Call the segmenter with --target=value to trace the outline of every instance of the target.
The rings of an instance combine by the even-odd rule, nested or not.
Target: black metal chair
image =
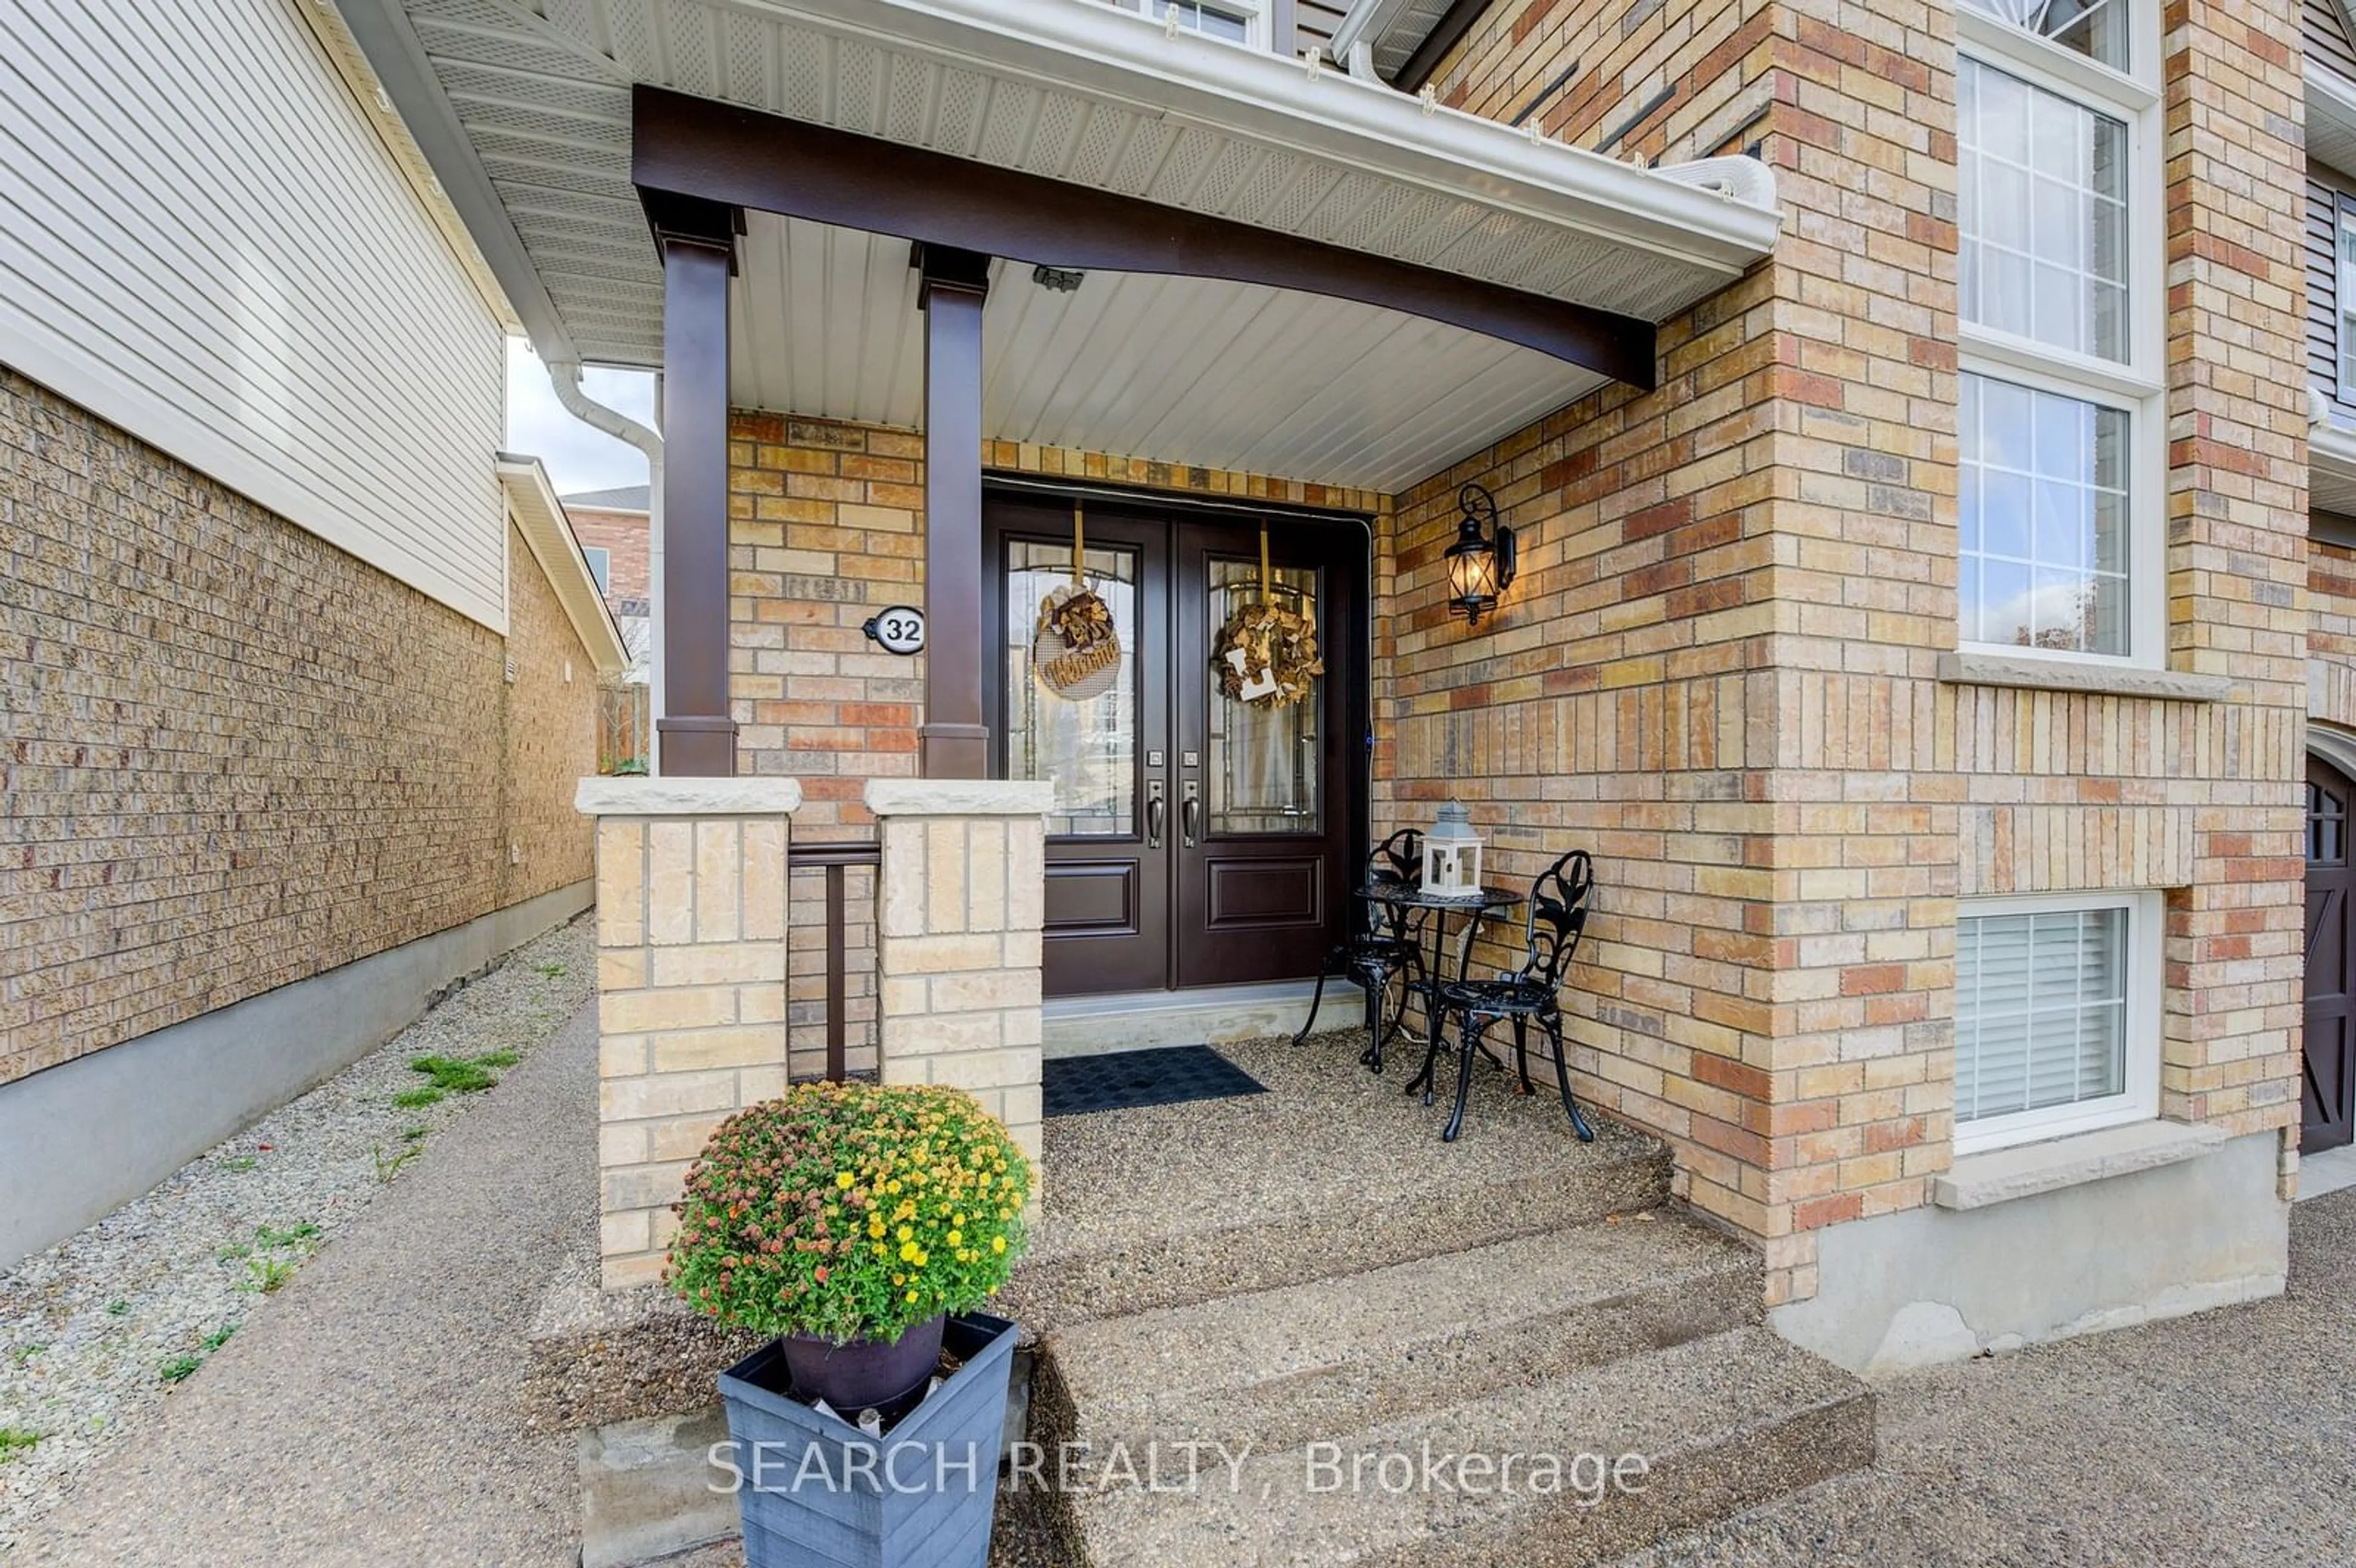
[[[1358,910],[1357,929],[1329,951],[1321,966],[1310,1016],[1293,1040],[1296,1046],[1305,1040],[1316,1020],[1327,978],[1337,975],[1350,979],[1366,991],[1369,1045],[1360,1061],[1376,1072],[1381,1072],[1383,1045],[1402,1024],[1413,986],[1425,978],[1419,920],[1414,911],[1365,898],[1352,898]],[[1408,827],[1395,833],[1370,850],[1365,863],[1367,886],[1393,882],[1410,889],[1421,885],[1422,833]],[[1386,1026],[1384,998],[1394,976],[1412,976],[1400,987],[1398,1003]]]
[[[1494,979],[1445,981],[1439,987],[1423,1069],[1407,1090],[1422,1089],[1424,1104],[1432,1104],[1437,1064],[1447,1021],[1451,1015],[1459,1020],[1459,1066],[1454,1107],[1441,1136],[1453,1142],[1462,1131],[1475,1052],[1484,1052],[1483,1035],[1498,1021],[1512,1020],[1521,1093],[1534,1092],[1527,1067],[1526,1032],[1533,1020],[1546,1031],[1554,1049],[1557,1075],[1565,1109],[1580,1141],[1592,1142],[1594,1135],[1572,1096],[1566,1054],[1558,990],[1585,927],[1593,883],[1590,857],[1585,850],[1572,850],[1559,858],[1533,881],[1529,901],[1521,964]]]

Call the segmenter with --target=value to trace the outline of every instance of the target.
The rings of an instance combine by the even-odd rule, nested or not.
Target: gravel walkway
[[[311,1281],[346,1249],[340,1238],[412,1203],[377,1205],[377,1199],[423,1181],[472,1180],[462,1145],[480,1142],[478,1107],[502,1106],[529,1093],[526,1080],[549,1076],[530,1056],[594,995],[594,933],[585,920],[545,934],[450,996],[392,1041],[75,1237],[0,1275],[0,1556],[19,1533],[70,1491],[83,1468],[125,1451],[144,1465],[232,1363],[268,1365],[258,1339],[283,1339],[290,1320],[319,1302]],[[510,1084],[486,1093],[451,1093],[430,1106],[393,1104],[429,1083],[408,1065],[417,1056],[503,1060],[520,1059]],[[365,1287],[394,1297],[421,1264],[379,1259],[383,1277]],[[584,1126],[563,1135],[586,1172],[593,1084],[577,1087]],[[291,1366],[277,1384],[278,1399],[302,1398],[302,1371]],[[290,1490],[305,1483],[282,1455],[267,1473]],[[594,1201],[583,1193],[569,1211],[577,1219]],[[38,1435],[29,1447],[5,1434]]]

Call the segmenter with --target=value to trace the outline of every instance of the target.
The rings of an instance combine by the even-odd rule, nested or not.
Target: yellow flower
[[[897,1239],[903,1243],[910,1242],[913,1238],[913,1227],[904,1224],[897,1229]]]
[[[914,1303],[917,1297],[917,1294],[914,1289],[907,1291],[905,1300],[909,1303]]]
[[[1006,1251],[1007,1245],[1006,1238],[1002,1235],[992,1238],[992,1251],[996,1253],[1002,1253]]]
[[[838,1173],[836,1183],[839,1189],[847,1190],[854,1185],[855,1179],[854,1174],[847,1170]]]
[[[916,1263],[920,1255],[919,1251],[911,1241],[904,1243],[899,1250],[899,1255],[904,1262]]]
[[[962,1241],[962,1234],[960,1230],[953,1229],[948,1234],[948,1241],[953,1247],[960,1244]]]

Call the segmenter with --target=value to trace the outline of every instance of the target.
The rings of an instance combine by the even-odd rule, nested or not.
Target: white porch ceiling
[[[1779,220],[1771,175],[1748,159],[1651,171],[1551,144],[1327,69],[1182,33],[1096,0],[334,0],[544,357],[640,366],[660,363],[662,276],[630,174],[632,85],[648,84],[1284,232],[1654,322],[1725,286],[1772,246]],[[1370,307],[1230,283],[1098,274],[1075,296],[1044,296],[1018,267],[988,308],[992,434],[1343,484],[1407,483],[1599,384],[1594,374],[1472,334]],[[906,243],[752,215],[738,300],[736,396],[787,411],[912,424],[920,384]]]
[[[984,313],[985,428],[996,438],[1387,490],[1403,487],[1603,383],[1601,375],[1480,335],[1365,305],[1224,281],[1094,272],[1071,293],[1039,287],[1026,265],[998,262]],[[922,322],[906,242],[761,213],[748,213],[732,315],[732,394],[741,405],[911,427],[922,421]]]

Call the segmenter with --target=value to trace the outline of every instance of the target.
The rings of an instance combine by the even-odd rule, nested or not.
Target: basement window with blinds
[[[1959,1155],[2152,1118],[2158,1115],[2160,908],[2156,893],[1969,901],[1959,909],[1956,962],[1955,1057],[1956,1151]]]

